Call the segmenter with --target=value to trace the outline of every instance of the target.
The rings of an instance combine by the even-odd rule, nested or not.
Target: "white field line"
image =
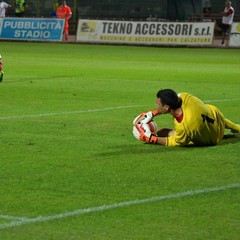
[[[75,111],[57,112],[48,113],[44,113],[27,115],[8,116],[4,116],[0,117],[0,120],[9,119],[13,119],[28,118],[41,117],[52,116],[61,115],[78,114],[83,113],[100,112],[109,111],[122,109],[133,108],[142,107],[148,105],[130,105],[126,106],[119,106],[106,108],[94,109],[83,110]],[[224,102],[239,101],[240,99],[217,99],[213,100],[207,100],[203,101],[206,103],[217,102]]]
[[[119,106],[106,108],[83,110],[75,111],[57,112],[37,114],[27,115],[10,116],[6,116],[0,117],[0,120],[5,119],[11,119],[28,118],[38,117],[51,116],[60,115],[77,114],[82,113],[99,112],[108,111],[131,108],[135,108],[145,106],[147,105],[130,105],[128,106]]]
[[[238,98],[236,99],[218,99],[208,100],[204,100],[202,101],[206,103],[217,102],[224,102],[239,101],[240,99]]]
[[[18,217],[7,215],[0,215],[0,219],[11,220],[19,220],[20,221],[28,219],[29,218],[23,217]]]
[[[149,198],[133,200],[129,201],[116,203],[112,204],[86,208],[80,209],[73,211],[69,211],[54,215],[44,216],[39,216],[35,218],[23,218],[11,217],[16,221],[13,221],[9,223],[0,224],[0,229],[5,229],[14,227],[18,227],[24,225],[33,223],[37,223],[50,221],[62,219],[64,218],[76,216],[88,214],[90,213],[101,212],[114,209],[131,206],[136,205],[149,203],[158,202],[165,200],[173,199],[177,199],[189,196],[199,195],[200,194],[204,194],[232,189],[240,188],[240,183],[235,183],[233,184],[216,187],[200,189],[196,190],[190,190],[185,192],[181,192],[167,195],[162,195]],[[1,219],[1,214],[0,217]]]

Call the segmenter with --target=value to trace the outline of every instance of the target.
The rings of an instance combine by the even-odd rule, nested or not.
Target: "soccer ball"
[[[153,121],[148,122],[150,123],[144,124],[138,124],[138,127],[146,133],[151,134],[156,134],[157,132],[158,127],[157,126],[156,122],[152,120]]]
[[[133,134],[136,139],[141,141],[140,138],[140,131],[142,131],[146,133],[147,134],[157,134],[158,127],[157,126],[156,122],[152,120],[148,123],[144,124],[138,124],[133,126]]]
[[[147,124],[149,127],[152,134],[157,134],[158,127],[155,121],[151,120],[153,121],[151,121]]]

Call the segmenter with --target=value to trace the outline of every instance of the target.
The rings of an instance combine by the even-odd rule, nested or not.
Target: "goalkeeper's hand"
[[[144,123],[146,124],[135,124],[133,128],[133,134],[137,140],[143,141],[149,143],[155,143],[155,145],[158,141],[158,137],[154,134],[152,134],[152,133],[148,125],[148,124]]]
[[[138,124],[145,124],[151,121],[153,118],[154,117],[159,114],[158,110],[155,110],[151,111],[145,112],[139,115],[134,119],[133,124],[133,125]]]

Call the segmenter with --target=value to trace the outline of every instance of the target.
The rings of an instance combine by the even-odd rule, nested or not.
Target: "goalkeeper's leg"
[[[240,125],[236,124],[229,120],[225,118],[224,120],[225,122],[225,128],[227,129],[231,129],[229,130],[233,133],[240,133]]]
[[[157,132],[157,136],[160,137],[166,137],[173,136],[175,132],[173,129],[163,128],[161,130],[160,128]]]

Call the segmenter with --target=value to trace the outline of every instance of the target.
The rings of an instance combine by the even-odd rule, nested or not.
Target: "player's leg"
[[[163,128],[161,130],[160,128],[157,132],[157,136],[160,137],[166,137],[173,136],[175,131],[173,129]]]
[[[227,129],[231,129],[229,130],[233,133],[240,133],[240,125],[238,124],[233,123],[233,122],[228,119],[225,118],[224,121],[225,119],[225,128]]]
[[[219,126],[221,125],[222,127],[221,128],[229,129],[232,133],[239,133],[240,131],[240,125],[236,124],[228,119],[224,117],[223,113],[218,109],[215,106],[216,115],[217,113],[218,117]]]
[[[64,34],[64,39],[67,40],[68,40],[69,30],[69,25],[67,21],[67,19],[65,23]]]
[[[3,71],[0,71],[0,82],[4,81],[3,80],[4,71],[3,73]]]
[[[222,42],[221,42],[223,46],[225,43],[226,38],[228,27],[228,26],[224,24],[222,27]]]
[[[3,69],[2,64],[2,62],[0,58],[0,82],[2,82],[4,73],[2,69]],[[0,57],[1,58],[1,54]]]

